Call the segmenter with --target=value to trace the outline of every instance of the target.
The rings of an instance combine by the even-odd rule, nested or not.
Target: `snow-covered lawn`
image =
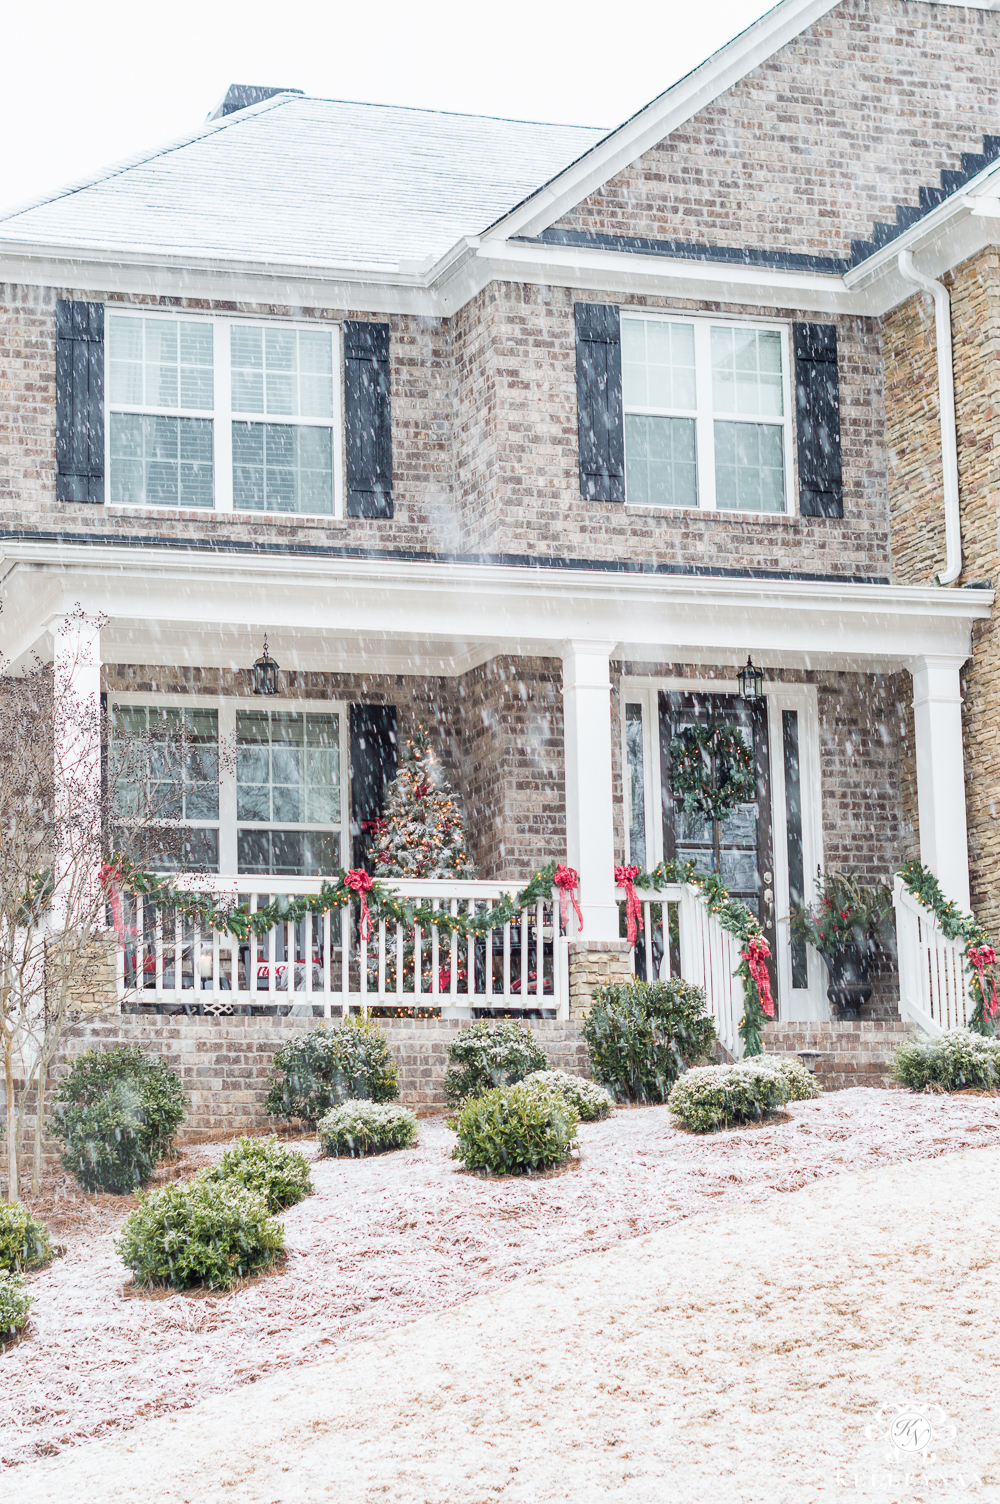
[[[153,1298],[127,1293],[127,1274],[113,1250],[113,1234],[131,1203],[108,1197],[85,1198],[64,1181],[46,1196],[46,1220],[69,1246],[65,1257],[29,1280],[36,1301],[29,1336],[0,1356],[0,1456],[6,1465],[42,1456],[328,1355],[356,1339],[378,1335],[552,1265],[732,1204],[743,1208],[826,1177],[1000,1143],[1000,1099],[974,1095],[913,1097],[903,1092],[857,1089],[789,1107],[790,1121],[699,1138],[678,1131],[663,1108],[621,1110],[605,1123],[582,1126],[580,1161],[563,1172],[528,1180],[484,1181],[467,1174],[449,1156],[454,1139],[441,1118],[424,1119],[414,1149],[359,1162],[319,1160],[314,1167],[315,1194],[284,1214],[288,1255],[280,1270],[228,1295],[170,1293]],[[223,1151],[220,1143],[186,1151],[184,1173]]]

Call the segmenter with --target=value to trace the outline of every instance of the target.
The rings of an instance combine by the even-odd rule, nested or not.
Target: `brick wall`
[[[900,583],[928,583],[945,563],[940,436],[933,304],[917,295],[885,318],[887,441],[889,449],[889,496],[894,575]],[[1000,559],[997,547],[997,495],[1000,484],[995,453],[1000,417],[1000,252],[991,248],[961,266],[945,279],[951,293],[963,563],[959,586],[983,578],[1000,587]],[[997,803],[1000,771],[1000,649],[996,609],[989,620],[974,624],[972,656],[963,673],[966,792],[973,909],[992,934],[1000,933],[1000,837]],[[907,772],[907,797],[915,809],[915,779],[911,752]],[[912,716],[906,750],[912,749]]]
[[[1000,127],[1000,76],[995,65],[1000,41],[1000,16],[979,9],[897,0],[850,0],[828,13],[674,133],[604,185],[560,221],[560,227],[733,246],[757,246],[815,254],[849,255],[851,238],[869,239],[874,220],[894,222],[896,204],[917,204],[919,186],[938,183],[941,168],[958,169],[962,152],[982,152],[982,135]]]

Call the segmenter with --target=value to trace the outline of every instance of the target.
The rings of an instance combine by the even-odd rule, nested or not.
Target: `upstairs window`
[[[621,322],[627,504],[648,506],[696,508],[748,513],[783,513],[788,511],[790,448],[787,337],[784,328],[623,314]]]
[[[107,317],[107,445],[110,462],[109,498],[112,504],[330,516],[340,510],[339,329],[329,326],[305,328],[218,318],[188,318],[109,309]]]

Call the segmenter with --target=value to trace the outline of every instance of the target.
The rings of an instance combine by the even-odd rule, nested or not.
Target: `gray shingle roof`
[[[102,248],[331,267],[386,266],[442,255],[464,235],[479,233],[607,134],[603,129],[545,124],[284,95],[211,123],[193,134],[0,218],[0,242],[16,240],[85,248]]]

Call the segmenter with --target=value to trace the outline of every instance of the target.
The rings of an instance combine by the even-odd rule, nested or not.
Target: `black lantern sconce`
[[[265,695],[270,696],[278,693],[278,679],[279,667],[275,660],[269,656],[266,635],[264,639],[262,656],[256,660],[251,670],[252,690],[255,695]]]
[[[746,666],[740,670],[737,677],[741,696],[745,701],[752,701],[761,699],[763,694],[763,671],[753,665],[749,654]]]

